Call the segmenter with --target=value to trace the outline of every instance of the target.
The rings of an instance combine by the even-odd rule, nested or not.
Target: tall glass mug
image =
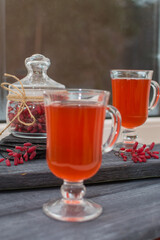
[[[123,142],[115,144],[115,149],[118,150],[121,148],[131,148],[137,139],[137,136],[135,128],[142,125],[147,120],[148,116],[148,110],[154,109],[158,102],[159,96],[159,87],[158,83],[152,80],[153,71],[145,70],[111,70],[112,88],[113,105],[120,111],[122,118],[122,126],[124,127],[123,134]],[[152,98],[149,105],[150,86],[153,88],[153,93]]]
[[[47,161],[49,168],[54,175],[64,180],[64,182],[61,188],[62,199],[44,204],[43,207],[44,212],[49,216],[56,219],[64,221],[86,221],[94,218],[100,215],[102,211],[102,207],[95,203],[82,198],[86,192],[83,180],[90,178],[98,171],[101,165],[103,151],[111,151],[119,135],[121,124],[121,118],[120,114],[116,108],[108,105],[110,93],[105,91],[97,90],[71,89],[57,89],[49,91],[46,91],[44,95],[46,117],[47,137]],[[107,110],[110,114],[113,122],[109,136],[107,141],[102,145],[103,129],[106,112]]]

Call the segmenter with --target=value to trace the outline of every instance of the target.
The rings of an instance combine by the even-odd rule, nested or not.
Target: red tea
[[[112,79],[112,88],[113,106],[114,106],[120,111],[122,118],[122,126],[128,128],[133,128],[141,125],[147,120],[148,114],[148,108],[149,98],[150,86],[151,80],[147,79]]]
[[[50,169],[57,177],[70,181],[76,181],[83,180],[89,178],[95,174],[100,167],[102,158],[102,144],[103,128],[105,116],[105,107],[94,104],[89,105],[88,103],[82,105],[82,101],[80,104],[76,103],[69,105],[57,105],[53,104],[45,107],[46,113],[47,137],[47,159],[48,165]]]

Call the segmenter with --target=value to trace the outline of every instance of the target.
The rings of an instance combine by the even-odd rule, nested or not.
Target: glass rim
[[[64,92],[62,91],[75,92],[75,94],[77,90],[77,93],[83,93],[81,92],[85,93],[89,92],[94,93],[100,93],[98,94],[102,93],[108,95],[110,95],[110,91],[104,90],[95,89],[79,88],[55,88],[51,89],[46,89],[42,92],[45,94],[51,94],[57,91]]]
[[[148,70],[134,69],[111,69],[110,72],[115,71],[128,72],[153,72],[153,70]]]

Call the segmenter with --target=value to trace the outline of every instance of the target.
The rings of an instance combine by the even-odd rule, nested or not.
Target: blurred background
[[[48,71],[48,75],[55,80],[63,84],[67,87],[73,87],[102,89],[111,91],[110,69],[116,68],[129,69],[154,69],[154,74],[153,79],[159,82],[160,66],[160,33],[159,29],[160,17],[160,0],[20,0],[0,0],[0,82],[6,81],[3,76],[5,72],[15,75],[21,79],[27,74],[24,64],[25,58],[37,53],[42,54],[51,59],[51,65]],[[7,92],[0,88],[0,122],[5,121],[6,96]],[[160,105],[150,114],[153,116],[160,116]],[[111,97],[110,103],[113,101]]]

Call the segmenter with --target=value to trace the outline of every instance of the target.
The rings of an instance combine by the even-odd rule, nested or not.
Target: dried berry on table
[[[24,142],[23,146],[15,146],[15,148],[14,150],[8,149],[5,150],[8,152],[8,156],[5,158],[0,158],[0,162],[3,162],[5,159],[6,166],[11,166],[11,161],[9,160],[13,160],[14,164],[14,166],[17,166],[18,164],[22,164],[25,162],[23,161],[33,160],[36,156],[36,150],[38,146],[39,145],[32,145],[32,143],[29,142],[25,143]]]
[[[128,149],[123,148],[119,148],[121,149],[119,150],[123,152],[116,152],[115,155],[118,156],[124,160],[122,161],[127,161],[127,159],[131,159],[134,163],[140,162],[147,162],[147,159],[152,159],[150,158],[159,159],[159,155],[158,157],[159,151],[152,151],[155,145],[155,144],[153,141],[150,146],[146,148],[146,144],[145,144],[141,147],[137,149],[138,145],[138,141],[137,143],[136,141],[132,148]]]

